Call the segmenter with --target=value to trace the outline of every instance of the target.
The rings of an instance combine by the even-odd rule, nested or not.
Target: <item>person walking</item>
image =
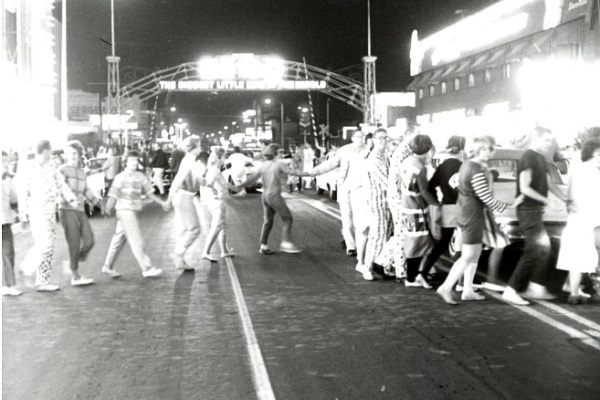
[[[303,157],[302,156],[303,164],[302,171],[310,171],[314,166],[315,152],[311,145],[307,143],[305,143],[302,149]],[[312,178],[308,177],[304,177],[302,178],[304,189],[312,189]]]
[[[360,272],[364,270],[368,227],[368,222],[367,214],[363,212],[368,196],[367,192],[368,178],[366,174],[366,160],[370,153],[365,144],[365,134],[360,130],[355,130],[352,135],[352,143],[342,146],[325,162],[312,169],[310,176],[315,177],[339,167],[337,183],[337,199],[340,208],[342,227],[342,232],[345,242],[347,255],[357,257],[356,270]]]
[[[118,255],[127,241],[129,244],[132,252],[142,271],[142,277],[155,277],[162,274],[162,269],[153,266],[151,261],[144,248],[144,242],[137,215],[142,208],[142,196],[144,195],[162,206],[165,211],[169,209],[168,204],[152,193],[154,190],[152,184],[146,175],[138,170],[139,156],[138,151],[131,151],[127,154],[125,171],[116,176],[109,194],[109,199],[106,208],[106,213],[110,216],[115,208],[118,221],[115,232],[111,240],[106,258],[101,271],[115,278],[121,276],[113,267]]]
[[[382,129],[378,129],[373,133],[374,147],[367,160],[366,168],[368,179],[368,205],[370,213],[370,221],[364,266],[362,271],[363,279],[370,281],[373,280],[372,270],[376,258],[381,252],[384,246],[389,239],[391,234],[391,214],[387,204],[387,182],[389,166],[389,157],[386,151],[389,137],[386,130]]]
[[[286,181],[286,176],[291,174],[300,176],[301,172],[293,171],[284,163],[276,159],[280,147],[276,144],[270,144],[263,152],[265,162],[244,181],[240,185],[236,186],[236,189],[255,182],[262,177],[263,187],[263,193],[261,197],[263,208],[264,221],[262,226],[259,253],[268,255],[275,254],[268,245],[268,239],[273,226],[275,214],[279,214],[283,222],[282,239],[280,247],[280,251],[290,253],[298,253],[303,250],[292,242],[292,228],[293,220],[292,215],[286,203],[281,194],[282,186]]]
[[[72,276],[71,285],[76,286],[88,285],[94,283],[93,279],[84,277],[79,274],[79,262],[85,260],[94,245],[94,236],[88,219],[85,213],[84,207],[84,203],[86,199],[93,205],[99,204],[100,199],[96,198],[91,190],[87,185],[87,178],[81,166],[81,158],[83,147],[79,141],[68,141],[64,152],[67,163],[58,168],[64,178],[66,183],[77,197],[78,203],[78,207],[72,207],[71,204],[63,200],[59,205],[59,217],[64,230],[69,252],[69,263]]]
[[[458,224],[459,206],[456,204],[458,199],[458,187],[459,183],[458,176],[459,170],[465,158],[464,150],[466,142],[466,138],[461,136],[451,136],[448,141],[447,147],[446,158],[437,168],[429,182],[428,189],[432,196],[437,197],[437,193],[438,187],[442,195],[441,205],[441,238],[435,244],[432,250],[425,258],[420,273],[420,279],[425,287],[429,286],[428,280],[428,276],[431,269],[443,253],[447,250]]]
[[[104,173],[105,177],[104,179],[105,183],[104,195],[107,195],[112,185],[114,179],[121,171],[121,159],[118,155],[117,148],[113,146],[109,148],[109,156],[105,161],[101,169]]]
[[[530,298],[546,300],[555,298],[544,286],[547,268],[551,251],[551,243],[543,221],[544,210],[549,201],[548,192],[552,193],[565,203],[568,198],[549,177],[547,167],[547,155],[555,149],[555,140],[552,131],[547,128],[539,126],[532,132],[531,148],[526,151],[518,162],[517,173],[517,195],[524,194],[524,199],[517,209],[517,215],[519,223],[525,234],[525,242],[523,252],[503,294],[503,299],[517,305],[529,305],[528,301],[524,300],[518,293],[526,289],[525,296]]]
[[[2,278],[2,296],[17,296],[23,293],[20,290],[16,289],[15,284],[14,261],[15,257],[13,235],[11,225],[16,222],[16,215],[13,209],[17,206],[18,198],[9,173],[9,154],[3,151],[2,154],[2,245],[2,267],[3,271]]]
[[[411,142],[412,155],[405,159],[400,166],[399,181],[398,185],[401,192],[401,211],[403,220],[401,234],[403,238],[404,254],[406,258],[407,274],[404,284],[408,287],[420,287],[431,288],[422,278],[419,274],[419,269],[422,259],[433,247],[433,238],[427,221],[428,205],[439,205],[437,199],[428,191],[427,166],[431,162],[433,143],[428,135],[416,135]]]
[[[443,284],[436,291],[446,303],[453,305],[457,304],[452,295],[452,288],[464,274],[464,285],[461,297],[463,301],[485,300],[485,296],[474,292],[473,285],[473,280],[482,250],[484,239],[484,231],[486,227],[486,207],[497,212],[501,212],[508,207],[515,208],[523,198],[518,196],[513,203],[507,204],[493,197],[490,187],[490,174],[487,168],[487,163],[494,149],[490,142],[484,138],[474,138],[472,146],[473,158],[465,161],[460,167],[458,181],[458,198],[457,203],[459,210],[457,220],[462,239],[462,250],[460,258],[455,262]]]
[[[201,163],[196,161],[197,157],[201,154],[200,137],[196,135],[191,135],[183,141],[183,149],[186,153],[180,165],[179,171],[173,180],[166,203],[173,206],[175,213],[176,222],[180,230],[178,234],[173,257],[176,269],[187,270],[192,270],[195,268],[186,264],[184,257],[187,251],[200,235],[200,218],[197,207],[198,199],[196,195],[204,181],[202,175],[206,172]]]
[[[52,272],[52,264],[54,252],[54,244],[56,224],[56,203],[61,197],[76,209],[79,205],[77,198],[66,183],[63,177],[51,163],[52,151],[50,141],[42,140],[37,145],[35,158],[20,178],[19,218],[25,227],[30,226],[34,242],[32,250],[37,266],[37,272],[35,284],[38,291],[46,292],[59,290],[59,286],[50,283]]]
[[[163,178],[165,170],[169,168],[169,155],[165,152],[166,144],[160,144],[158,148],[154,153],[150,161],[150,165],[152,169],[152,177],[154,186],[156,186],[159,192],[160,196],[164,196],[165,192]]]
[[[212,246],[217,239],[218,239],[221,250],[221,258],[230,257],[234,255],[233,250],[227,246],[226,235],[226,202],[229,197],[229,186],[221,171],[223,164],[222,158],[225,152],[224,148],[220,146],[214,146],[207,161],[205,178],[206,180],[205,186],[201,187],[202,198],[206,204],[212,216],[210,229],[207,235],[203,251],[201,257],[212,262],[218,261],[210,255]]]
[[[403,215],[401,211],[401,189],[399,185],[400,179],[401,164],[412,154],[411,144],[414,138],[419,132],[419,127],[415,124],[410,124],[405,133],[402,141],[395,149],[390,158],[390,165],[388,177],[388,206],[391,212],[394,226],[394,234],[390,240],[394,243],[392,247],[394,250],[393,258],[396,280],[400,282],[404,281],[406,277],[406,259],[404,253],[404,247],[402,231],[403,221]]]
[[[170,163],[173,178],[178,172],[180,167],[181,162],[185,156],[185,152],[181,149],[181,143],[178,143],[174,148],[171,154]]]
[[[570,291],[568,303],[574,305],[587,302],[591,296],[583,292],[580,286],[583,273],[594,273],[599,264],[600,258],[600,246],[598,246],[600,235],[600,139],[591,139],[583,143],[581,154],[582,164],[576,166],[571,172],[568,193],[568,207],[569,215],[566,226],[561,237],[561,246],[556,269],[569,271],[566,286]]]

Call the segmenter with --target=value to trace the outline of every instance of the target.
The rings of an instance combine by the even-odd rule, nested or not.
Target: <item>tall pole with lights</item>
[[[68,103],[67,68],[67,0],[62,0],[62,7],[61,14],[62,18],[61,35],[61,75],[60,80],[61,84],[60,97],[60,101],[61,119],[62,123],[66,125],[68,122]]]
[[[115,38],[114,15],[114,0],[111,0],[111,46],[112,50],[111,55],[106,57],[108,64],[107,110],[109,115],[117,115],[119,122],[119,136],[121,140],[121,137],[120,115],[121,113],[120,94],[119,65],[120,57],[115,56]],[[109,133],[112,127],[110,123],[109,124]],[[113,119],[109,117],[109,121]]]
[[[370,6],[370,0],[367,0],[368,10],[368,55],[362,58],[364,65],[364,96],[363,103],[364,123],[366,124],[375,125],[374,95],[376,92],[376,83],[375,64],[377,57],[371,55],[371,39]]]

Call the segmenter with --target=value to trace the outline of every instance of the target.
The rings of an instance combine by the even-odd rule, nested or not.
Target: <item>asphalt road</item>
[[[97,244],[80,270],[97,281],[91,287],[71,287],[62,266],[67,254],[61,228],[57,232],[54,280],[63,288],[57,293],[35,293],[32,278],[16,277],[25,293],[16,299],[3,297],[3,399],[454,399],[597,399],[600,392],[600,311],[598,298],[588,305],[567,306],[565,294],[552,302],[536,302],[532,307],[514,307],[487,293],[487,301],[448,306],[431,290],[407,288],[392,281],[365,282],[354,270],[355,262],[341,250],[337,204],[313,194],[292,194],[288,201],[295,218],[294,231],[297,242],[306,250],[300,254],[259,255],[258,242],[262,217],[258,194],[230,200],[228,212],[228,238],[238,256],[214,264],[200,259],[201,246],[197,244],[187,258],[197,271],[181,273],[173,268],[169,259],[176,239],[172,212],[164,213],[155,205],[147,205],[141,217],[149,255],[167,273],[159,279],[142,279],[140,270],[127,247],[115,266],[124,276],[115,281],[99,273],[116,219],[92,218]],[[16,233],[17,264],[31,244],[30,233]],[[276,221],[270,244],[276,250],[280,240],[280,221]]]

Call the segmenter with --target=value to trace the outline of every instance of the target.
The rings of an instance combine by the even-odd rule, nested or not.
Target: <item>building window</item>
[[[441,85],[441,93],[444,94],[447,92],[447,84],[446,82],[442,82]]]
[[[419,99],[423,99],[424,95],[424,92],[422,88],[421,87],[418,91],[418,97]]]
[[[475,86],[475,78],[474,74],[469,74],[468,77],[468,86],[471,87]]]
[[[429,96],[432,97],[435,95],[435,85],[430,85],[429,90]]]
[[[511,74],[511,68],[510,64],[507,64],[503,66],[503,78],[506,79],[510,78]]]
[[[492,72],[489,68],[485,70],[485,83],[490,83],[492,80]]]
[[[454,81],[454,90],[456,91],[460,90],[460,78],[455,78]]]

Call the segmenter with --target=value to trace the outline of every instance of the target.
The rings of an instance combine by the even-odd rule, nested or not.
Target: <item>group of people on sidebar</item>
[[[309,170],[297,169],[282,161],[278,144],[263,144],[263,163],[249,176],[230,184],[223,175],[225,148],[214,145],[209,153],[201,151],[199,136],[187,137],[182,146],[183,156],[167,197],[155,195],[151,180],[138,169],[140,154],[130,150],[126,156],[126,169],[112,179],[105,210],[108,215],[116,210],[117,224],[102,271],[115,279],[120,276],[113,266],[123,245],[128,242],[145,278],[160,276],[163,271],[154,265],[146,252],[138,218],[144,196],[161,205],[166,212],[173,207],[179,232],[172,258],[176,270],[195,269],[186,263],[185,255],[200,235],[199,198],[206,205],[212,217],[201,258],[214,262],[218,260],[211,255],[212,246],[218,240],[223,258],[235,255],[226,240],[226,203],[230,190],[238,191],[261,178],[263,187],[261,199],[264,217],[260,238],[259,254],[275,254],[267,242],[277,213],[283,221],[281,252],[296,253],[303,251],[292,239],[293,216],[282,194],[290,176],[313,177],[338,168],[338,199],[342,222],[342,232],[347,254],[357,259],[356,270],[368,281],[374,280],[374,274],[400,282],[409,287],[432,288],[428,274],[454,238],[458,237],[461,254],[437,292],[447,304],[457,304],[453,291],[462,278],[462,301],[476,301],[486,299],[472,284],[483,248],[490,249],[487,288],[502,291],[504,300],[519,305],[530,304],[526,299],[550,299],[555,297],[545,286],[551,243],[543,221],[544,210],[550,201],[549,192],[565,203],[570,214],[562,236],[557,268],[570,272],[563,288],[569,292],[568,303],[583,304],[591,297],[581,289],[584,274],[598,282],[596,270],[600,256],[600,138],[591,138],[581,145],[581,160],[571,172],[567,194],[548,175],[548,160],[557,147],[552,130],[539,126],[531,133],[529,149],[524,151],[517,165],[515,198],[508,204],[494,197],[493,180],[487,165],[496,148],[491,137],[476,137],[467,143],[464,137],[452,136],[448,143],[445,159],[430,173],[434,147],[430,136],[420,134],[413,125],[396,147],[391,146],[387,131],[379,128],[367,138],[363,131],[355,130],[351,143],[343,146],[325,162]],[[51,149],[48,141],[38,143],[36,158],[20,181],[19,220],[31,226],[34,245],[31,250],[37,267],[36,286],[38,291],[54,291],[59,287],[50,283],[56,222],[55,205],[59,202],[59,212],[69,251],[73,285],[88,285],[94,281],[78,274],[79,261],[84,260],[95,241],[83,207],[83,201],[100,202],[86,187],[85,175],[79,164],[82,148],[77,141],[68,142],[65,152],[67,162],[56,170],[50,163]],[[497,273],[508,239],[494,219],[493,212],[500,213],[514,207],[525,238],[523,252],[507,285],[503,287],[497,279]],[[3,152],[3,295],[21,294],[14,286],[14,253],[10,225],[15,221],[11,208],[18,198],[6,173],[7,157]]]

